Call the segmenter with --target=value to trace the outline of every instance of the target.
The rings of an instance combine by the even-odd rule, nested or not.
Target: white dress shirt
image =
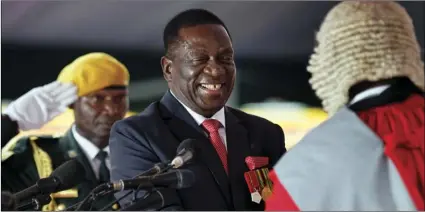
[[[101,162],[100,160],[95,157],[99,153],[100,149],[91,142],[77,132],[76,127],[74,124],[72,127],[72,133],[78,144],[83,151],[86,157],[90,163],[95,174],[97,179],[99,179],[99,169]],[[106,158],[106,165],[110,170],[110,158],[109,153],[110,155],[109,145],[102,150],[108,153],[108,155]]]
[[[380,95],[383,92],[391,86],[389,85],[382,85],[374,87],[365,90],[361,92],[354,96],[354,97],[350,103],[350,105],[351,105],[361,100],[366,99],[371,97]]]
[[[201,126],[202,123],[207,119],[213,119],[217,120],[221,123],[222,127],[218,130],[219,132],[219,134],[227,150],[227,144],[225,126],[225,116],[224,107],[222,108],[217,112],[210,118],[207,118],[195,112],[188,107],[179,100],[170,90],[170,92],[188,112],[196,122],[197,124]]]

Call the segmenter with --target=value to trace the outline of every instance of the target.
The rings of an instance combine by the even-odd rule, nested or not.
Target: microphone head
[[[178,180],[178,182],[176,186],[176,189],[188,188],[194,185],[196,181],[196,180],[195,176],[193,172],[187,169],[178,169],[177,171],[176,169]]]
[[[154,177],[150,178],[151,183],[156,186],[159,187],[171,188],[178,189],[191,187],[195,182],[195,176],[192,171],[185,169],[174,169],[162,174],[157,175]]]
[[[5,191],[2,191],[1,194],[1,210],[4,211],[12,211],[16,210],[16,201],[17,203],[15,196],[9,192]]]
[[[50,177],[55,178],[59,181],[59,186],[55,189],[58,191],[69,189],[77,185],[83,181],[85,177],[85,171],[84,166],[77,160],[75,158],[64,163],[58,167],[51,173]]]
[[[178,168],[182,166],[194,158],[195,154],[196,145],[197,141],[196,139],[184,139],[180,144],[177,149],[177,154],[176,156],[171,163],[172,164],[174,168]]]
[[[197,142],[196,139],[192,139],[190,138],[182,141],[179,145],[177,149],[177,156],[183,154],[188,151],[194,152],[195,148],[195,142]]]

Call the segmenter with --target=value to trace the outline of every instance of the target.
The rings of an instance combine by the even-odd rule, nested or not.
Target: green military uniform
[[[75,158],[81,162],[85,168],[86,174],[85,181],[79,184],[76,188],[57,193],[51,195],[53,200],[48,205],[43,206],[43,210],[62,210],[71,206],[78,202],[82,201],[99,183],[89,161],[75,139],[70,130],[62,137],[29,137],[18,140],[11,140],[2,150],[2,174],[1,184],[2,190],[7,190],[14,193],[34,185],[38,179],[48,177],[52,172],[56,168],[69,159]],[[57,81],[64,83],[71,83],[76,86],[78,97],[82,97],[99,90],[112,86],[122,86],[127,87],[129,82],[129,74],[127,69],[123,64],[113,57],[105,53],[97,52],[84,55],[76,59],[62,70],[58,77]],[[18,130],[18,125],[8,118],[2,116],[2,120],[6,120],[8,124],[7,128],[4,127],[2,121],[2,141],[10,139],[11,135],[16,134]],[[93,204],[92,210],[99,210],[114,200],[113,194],[100,199]],[[116,209],[118,205],[115,206],[108,210]],[[25,113],[30,111],[20,111],[18,112]]]
[[[43,177],[47,177],[50,173],[64,162],[72,158],[76,158],[85,168],[86,174],[85,180],[74,189],[67,190],[59,193],[52,194],[53,201],[48,205],[43,207],[43,210],[62,210],[83,200],[99,183],[93,171],[90,163],[76,141],[70,130],[62,137],[55,137],[51,136],[39,137],[32,136],[23,138],[17,141],[15,145],[8,151],[2,151],[2,156],[1,189],[4,191],[9,191],[13,193],[20,191],[35,184],[37,180]],[[115,199],[112,194],[96,201],[93,205],[92,210],[100,210]],[[118,204],[115,204],[110,210],[118,210]]]

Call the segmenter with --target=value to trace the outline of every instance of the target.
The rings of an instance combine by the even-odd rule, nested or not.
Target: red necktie
[[[227,174],[228,172],[227,155],[227,151],[225,146],[219,134],[218,130],[221,126],[221,124],[219,121],[212,119],[206,119],[202,124],[203,127],[208,131],[211,143],[212,143],[216,150],[221,160],[223,166],[226,172]]]

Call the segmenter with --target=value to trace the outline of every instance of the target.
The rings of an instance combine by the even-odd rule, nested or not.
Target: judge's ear
[[[164,55],[161,59],[161,65],[164,78],[167,82],[171,82],[172,78],[171,72],[172,74],[172,61],[165,56]]]

